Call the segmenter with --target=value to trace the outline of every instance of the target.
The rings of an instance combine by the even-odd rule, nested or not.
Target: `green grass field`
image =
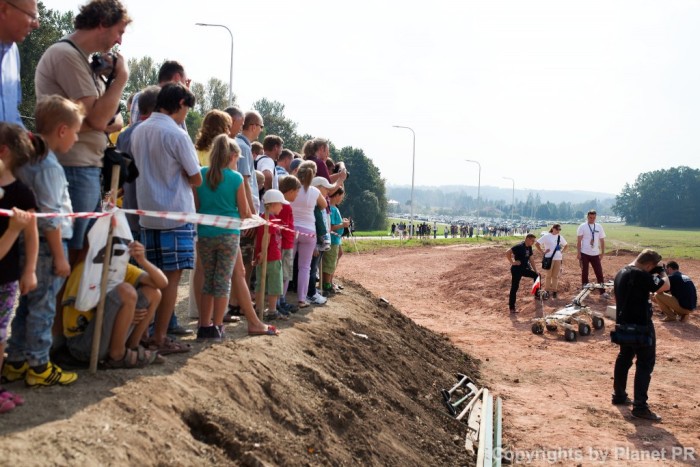
[[[606,251],[611,252],[617,249],[638,252],[645,248],[651,248],[659,252],[666,260],[686,258],[693,259],[700,259],[700,230],[681,230],[666,228],[650,228],[630,226],[623,224],[603,224],[606,234]],[[507,237],[491,238],[487,237],[466,239],[454,238],[431,240],[424,240],[416,239],[406,240],[392,239],[388,234],[390,228],[385,230],[366,232],[355,231],[355,237],[385,237],[381,239],[360,239],[355,242],[345,239],[344,251],[350,253],[368,251],[384,248],[398,248],[469,243],[512,244],[523,239],[520,237]],[[569,251],[574,251],[578,224],[562,224],[562,234],[571,245]],[[539,236],[541,231],[548,231],[548,227],[532,232]],[[443,233],[444,224],[438,224],[438,233]]]

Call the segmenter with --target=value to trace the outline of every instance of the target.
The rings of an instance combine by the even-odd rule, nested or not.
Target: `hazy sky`
[[[224,28],[196,27],[195,21],[228,25],[234,36],[234,90],[243,109],[262,97],[283,102],[286,116],[298,123],[298,132],[330,138],[338,148],[349,145],[363,149],[390,184],[411,184],[412,135],[409,130],[395,129],[391,125],[410,126],[416,131],[415,185],[478,184],[478,166],[462,161],[469,158],[481,162],[481,185],[501,186],[521,188],[589,190],[616,194],[641,173],[681,165],[698,168],[697,146],[700,141],[700,2],[695,0],[633,1],[468,1],[358,0],[347,3],[308,0],[243,2],[206,0],[193,1],[123,0],[134,20],[126,32],[121,50],[127,58],[149,55],[156,60],[176,59],[182,62],[193,80],[204,82],[212,75],[229,82],[230,38]],[[49,9],[78,11],[76,0],[43,0]]]

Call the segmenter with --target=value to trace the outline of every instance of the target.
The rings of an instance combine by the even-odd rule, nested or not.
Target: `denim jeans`
[[[65,176],[68,182],[68,190],[74,212],[93,212],[100,211],[101,186],[100,182],[101,172],[101,168],[97,167],[64,167]],[[73,231],[73,236],[68,245],[69,249],[82,249],[86,233],[95,221],[94,219],[78,218],[74,220]]]
[[[56,276],[53,272],[53,258],[50,252],[46,241],[41,238],[39,245],[36,272],[38,287],[25,296],[20,297],[19,305],[11,325],[11,335],[8,341],[7,354],[7,362],[21,362],[26,360],[31,367],[41,366],[49,361],[49,353],[52,343],[52,328],[56,311],[56,298],[66,278]],[[22,269],[25,261],[23,244],[20,250],[20,266]],[[65,240],[63,244],[64,254],[68,254]]]

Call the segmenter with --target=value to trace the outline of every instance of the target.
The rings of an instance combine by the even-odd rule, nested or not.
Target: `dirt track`
[[[281,326],[280,337],[245,337],[244,323],[227,327],[232,340],[217,345],[195,344],[191,355],[169,356],[166,364],[139,370],[105,370],[92,377],[83,370],[73,386],[29,390],[16,383],[7,387],[25,395],[28,404],[0,417],[0,444],[6,465],[333,465],[422,466],[473,465],[463,448],[465,427],[446,413],[439,390],[451,384],[454,372],[466,372],[504,399],[504,437],[519,463],[531,465],[597,465],[604,457],[607,465],[661,465],[657,462],[634,460],[663,455],[663,465],[696,465],[700,431],[698,317],[693,315],[688,323],[657,323],[658,355],[649,401],[665,420],[660,426],[630,418],[628,409],[609,405],[615,349],[605,330],[568,344],[557,334],[533,335],[529,326],[536,307],[525,279],[518,300],[523,312],[512,318],[506,311],[510,278],[502,247],[450,247],[387,249],[376,254],[345,255],[337,272],[347,289],[324,306],[306,309]],[[563,305],[574,295],[579,284],[576,260],[566,257],[560,300],[544,302],[547,311]],[[603,261],[607,277],[634,258],[629,252]],[[671,460],[673,448],[695,448],[695,460]],[[185,319],[188,285],[181,284],[177,312]],[[700,262],[680,261],[683,271],[700,278]],[[607,304],[595,297],[586,303],[601,311]],[[377,295],[386,298],[392,306],[378,306]],[[448,339],[472,356],[476,361],[449,344]],[[374,296],[352,283],[362,283]]]
[[[614,321],[606,320],[606,329],[572,343],[563,341],[561,333],[531,334],[531,321],[540,305],[529,294],[532,282],[523,278],[518,301],[521,313],[511,316],[507,311],[507,298],[510,285],[510,275],[503,246],[452,246],[425,248],[387,249],[374,253],[344,256],[338,274],[357,281],[374,293],[385,298],[419,324],[448,336],[453,343],[481,362],[482,380],[494,393],[504,398],[504,437],[522,461],[529,456],[547,456],[563,465],[590,464],[606,455],[618,465],[646,465],[635,460],[657,455],[663,456],[666,465],[700,465],[700,373],[697,366],[700,361],[698,317],[692,314],[688,323],[660,323],[655,316],[658,340],[657,361],[650,388],[650,404],[664,419],[661,425],[631,418],[629,409],[611,406],[612,372],[618,346],[610,343],[608,332]],[[544,301],[545,313],[565,306],[576,294],[580,285],[580,271],[574,254],[565,257],[558,300]],[[603,263],[606,279],[612,279],[619,268],[635,259],[631,252],[619,252],[619,256],[606,256]],[[700,262],[680,259],[681,269],[697,281],[700,276]],[[604,311],[608,302],[592,295],[585,303],[595,310]],[[672,461],[672,453],[682,452],[682,448],[694,449],[694,459],[679,455]],[[633,367],[627,389],[632,392]],[[538,464],[549,464],[547,458],[540,457]]]

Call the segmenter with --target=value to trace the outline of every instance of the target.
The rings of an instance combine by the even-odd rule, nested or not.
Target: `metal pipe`
[[[400,128],[407,129],[411,131],[413,135],[413,146],[412,169],[412,173],[411,196],[411,203],[409,229],[409,239],[413,232],[413,225],[414,201],[414,193],[415,171],[415,132],[411,127],[397,125],[393,125],[394,128]]]
[[[231,43],[230,60],[230,65],[229,88],[229,105],[233,105],[233,92],[232,88],[233,78],[233,62],[234,44],[233,35],[230,29],[226,26],[221,24],[199,23],[194,24],[198,26],[213,27],[221,27],[227,30],[230,36]]]
[[[479,162],[475,160],[466,160],[464,161],[469,162],[476,163],[478,166],[478,180],[477,203],[477,239],[478,241],[480,226],[480,221],[479,223],[480,215],[480,184],[481,166]]]

